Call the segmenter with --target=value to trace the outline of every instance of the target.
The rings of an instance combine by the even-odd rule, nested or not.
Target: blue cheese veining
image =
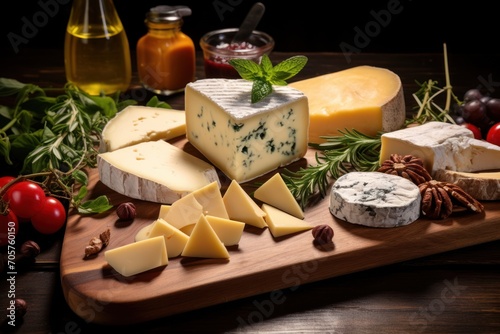
[[[239,182],[246,182],[282,166],[286,165],[303,157],[307,150],[309,119],[308,99],[302,92],[287,86],[274,87],[274,92],[260,102],[252,104],[250,101],[252,82],[239,79],[205,79],[196,81],[187,85],[185,93],[186,135],[189,142],[226,175]]]

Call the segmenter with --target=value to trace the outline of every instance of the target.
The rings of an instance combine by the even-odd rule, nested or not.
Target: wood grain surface
[[[273,238],[269,230],[247,226],[238,246],[229,247],[230,260],[187,258],[179,257],[170,260],[169,265],[130,277],[123,277],[111,268],[104,259],[104,251],[91,258],[84,258],[84,248],[92,237],[98,235],[108,227],[111,231],[110,249],[133,242],[135,234],[158,216],[160,204],[131,199],[117,193],[102,184],[99,179],[97,170],[90,170],[89,199],[106,194],[115,207],[125,201],[132,201],[137,207],[137,217],[132,221],[120,221],[113,210],[99,216],[81,216],[74,213],[69,217],[62,246],[60,264],[61,282],[64,296],[70,308],[87,322],[102,324],[133,324],[198,309],[268,292],[279,294],[280,289],[296,287],[303,284],[343,275],[500,239],[500,202],[484,202],[486,210],[484,214],[476,214],[459,210],[446,220],[438,221],[421,219],[407,226],[387,229],[372,228],[350,224],[333,217],[328,210],[328,197],[305,209],[305,220],[312,225],[329,224],[334,230],[335,234],[332,245],[320,247],[314,245],[312,234],[308,231],[280,238]],[[203,158],[183,137],[172,142],[191,154]],[[314,161],[314,151],[309,151],[306,157],[287,167],[294,170]],[[243,185],[249,194],[256,185],[275,174],[271,172],[259,179]],[[220,173],[222,193],[231,181]]]

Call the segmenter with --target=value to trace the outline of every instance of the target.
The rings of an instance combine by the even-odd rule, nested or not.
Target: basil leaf
[[[113,207],[109,202],[108,198],[106,196],[102,195],[92,200],[90,200],[83,203],[78,207],[78,212],[81,214],[92,214],[105,212]]]

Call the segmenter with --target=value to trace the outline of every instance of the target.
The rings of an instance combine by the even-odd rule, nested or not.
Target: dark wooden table
[[[477,245],[427,257],[307,284],[283,290],[282,299],[274,300],[270,294],[264,294],[123,328],[110,328],[89,323],[75,315],[67,305],[62,294],[59,272],[59,254],[64,231],[41,241],[42,251],[34,263],[19,267],[12,288],[4,272],[0,284],[0,299],[3,310],[10,299],[8,293],[13,287],[16,297],[27,300],[28,310],[23,319],[16,319],[16,326],[7,325],[7,318],[0,328],[1,333],[93,333],[127,329],[133,332],[148,333],[152,332],[271,333],[500,333],[500,241]],[[347,57],[341,54],[327,53],[304,54],[309,57],[309,64],[294,80],[302,79],[359,65],[370,65],[388,68],[399,74],[403,83],[408,111],[416,105],[411,95],[418,89],[417,83],[432,79],[444,85],[444,63],[442,54],[354,54]],[[15,57],[0,56],[0,77],[14,78],[24,82],[60,88],[65,82],[62,50],[23,50]],[[460,98],[468,88],[480,87],[500,98],[500,84],[499,55],[460,55],[449,52],[448,59],[454,91]],[[144,102],[151,96],[141,88],[135,75],[128,96]],[[183,108],[183,94],[168,98],[161,98],[176,108]],[[292,55],[284,53],[275,53],[270,57],[274,63]],[[100,305],[92,305],[89,300],[89,312],[99,312]],[[31,238],[29,227],[18,238]],[[204,77],[199,56],[198,78]]]

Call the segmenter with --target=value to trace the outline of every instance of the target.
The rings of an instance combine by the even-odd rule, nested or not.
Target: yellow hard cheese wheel
[[[360,66],[292,83],[289,85],[301,91],[308,97],[310,118],[309,143],[319,143],[327,141],[320,136],[337,135],[342,131],[355,129],[364,134],[374,136],[380,131],[388,132],[402,128],[405,120],[405,105],[402,85],[399,76],[388,69],[370,66]]]

